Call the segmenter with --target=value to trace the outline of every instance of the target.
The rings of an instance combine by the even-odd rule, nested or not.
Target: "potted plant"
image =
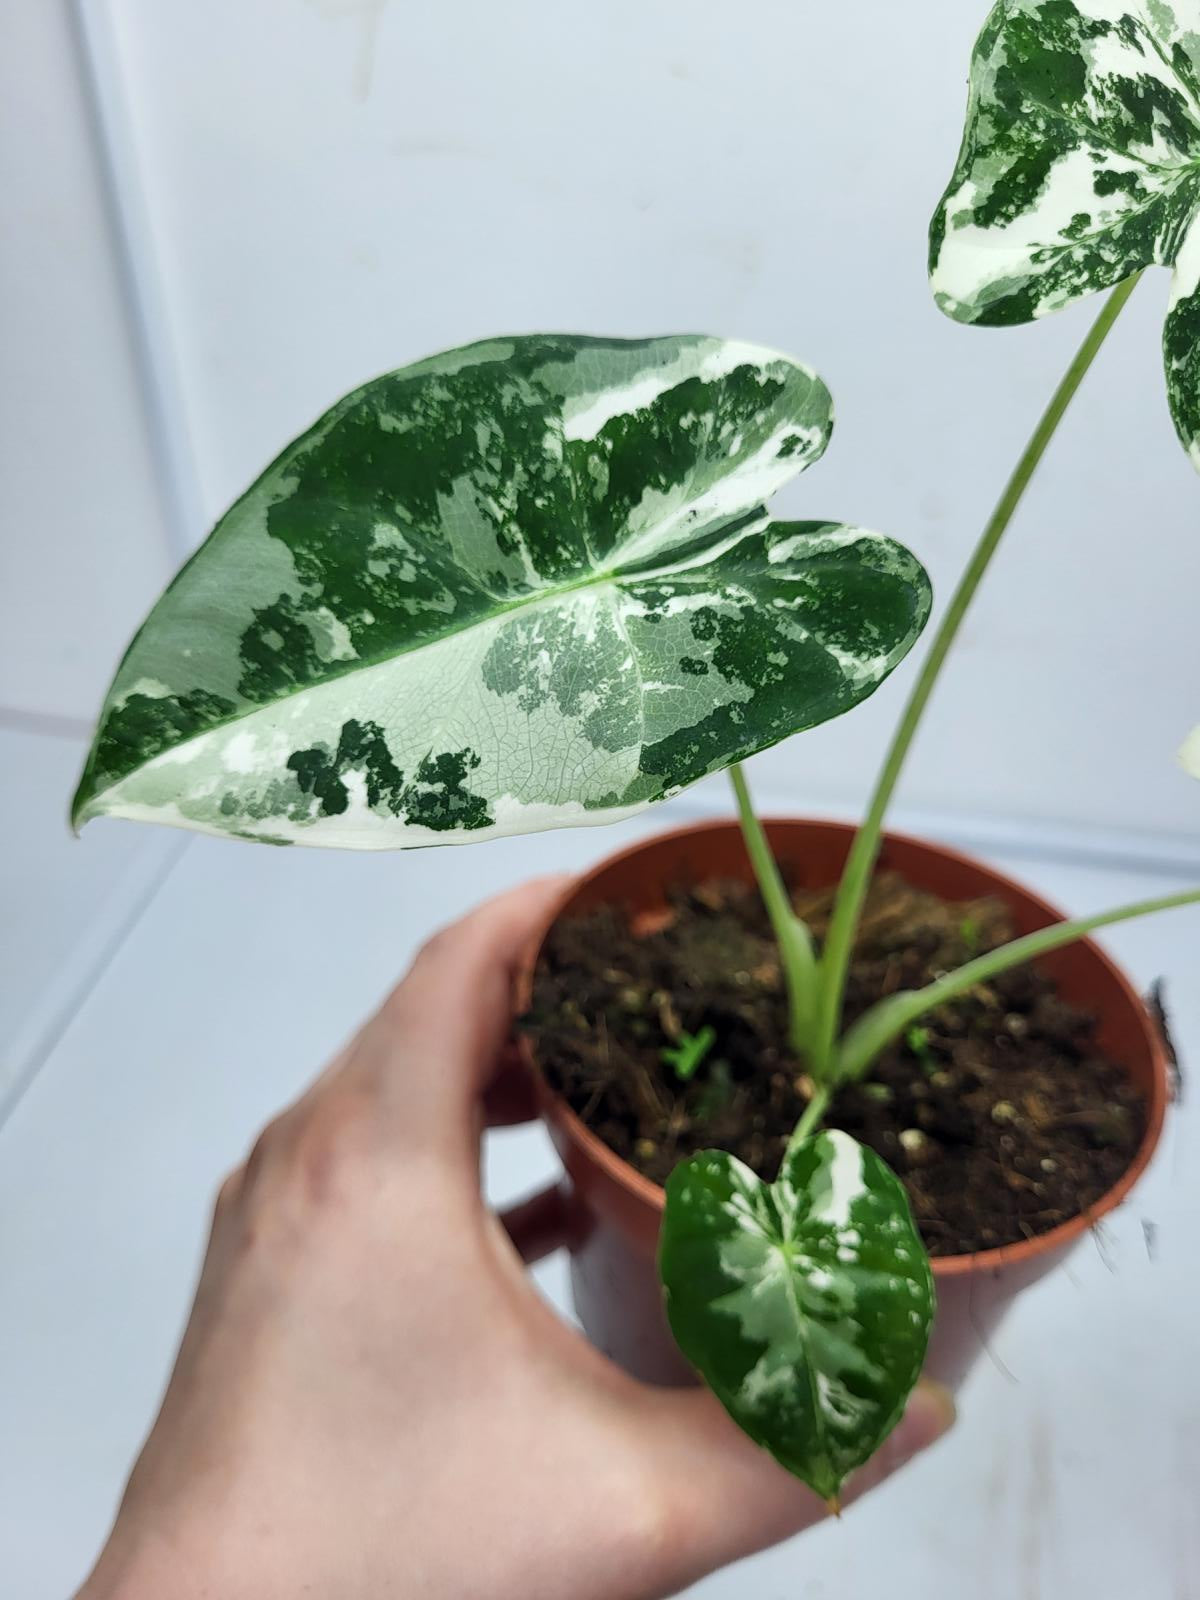
[[[1178,263],[1167,341],[1169,393],[1186,444],[1200,432],[1189,316],[1200,256],[1188,243],[1199,191],[1189,178],[1200,131],[1192,39],[1164,4],[1117,18],[1109,0],[1003,0],[977,44],[964,151],[932,230],[932,274],[941,305],[966,321],[1020,321],[1097,288],[1116,286],[1028,446],[937,630],[860,829],[759,821],[738,764],[756,751],[851,708],[877,687],[912,645],[929,613],[929,584],[916,558],[891,540],[834,522],[773,523],[763,505],[782,483],[820,457],[833,427],[829,392],[810,369],[766,350],[695,336],[629,342],[540,335],[470,345],[383,377],[345,397],[279,457],[226,515],[156,605],[116,673],[74,803],[75,824],[109,813],[278,844],[408,847],[622,818],[715,770],[731,768],[741,827],[693,830],[615,859],[576,887],[526,975],[527,1048],[576,1108],[547,1089],[548,1116],[577,1186],[576,1288],[584,1319],[628,1365],[666,1360],[655,1248],[677,1346],[747,1432],[830,1501],[892,1428],[928,1354],[936,1276],[914,1214],[952,1137],[970,1151],[984,1127],[1021,1194],[1052,1192],[1045,1236],[939,1256],[940,1324],[961,1367],[962,1285],[1002,1284],[990,1314],[1125,1192],[1152,1151],[1166,1100],[1163,1048],[1139,1000],[1084,934],[1122,918],[1200,898],[1200,890],[1074,922],[977,864],[912,840],[890,839],[877,874],[885,811],[919,719],[977,585],[1065,409],[1145,263]],[[1031,1130],[1093,1154],[1094,1203],[1067,1216],[1053,1154],[1027,1172],[1022,1142]],[[581,1100],[571,1070],[598,1050],[624,1069]],[[1035,1055],[1045,1105],[995,1095]],[[729,1119],[749,1106],[760,1171],[730,1153],[746,1144]],[[1080,1067],[1077,1102],[1049,1101],[1061,1060]],[[625,1121],[631,1162],[596,1135]],[[640,1093],[660,1122],[629,1121],[628,1102]]]

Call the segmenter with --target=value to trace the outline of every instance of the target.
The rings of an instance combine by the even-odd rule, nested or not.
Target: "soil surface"
[[[787,1142],[813,1087],[786,1048],[786,1005],[775,945],[756,889],[713,882],[676,893],[666,926],[635,932],[625,911],[609,907],[555,925],[536,975],[533,1009],[524,1021],[550,1082],[604,1143],[660,1184],[677,1162],[705,1147],[728,1149],[768,1180],[774,1177]],[[1093,1018],[1058,999],[1052,979],[1026,965],[931,1014],[879,1058],[869,1079],[840,1090],[825,1121],[870,1145],[901,1175],[932,1256],[973,1252],[1044,1233],[1096,1202],[1128,1166],[1144,1131],[1144,1107],[1119,1066],[1097,1049]],[[993,899],[950,905],[882,872],[868,899],[846,997],[847,1023],[886,993],[918,986],[1013,936],[1005,907]],[[715,1036],[692,1076],[684,1081],[664,1053],[708,1027]],[[820,942],[827,918],[830,894],[804,892],[794,902]]]

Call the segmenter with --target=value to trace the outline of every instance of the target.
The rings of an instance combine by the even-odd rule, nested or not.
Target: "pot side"
[[[1124,974],[1094,942],[1084,939],[1053,953],[1038,964],[1054,978],[1064,999],[1096,1015],[1099,1043],[1126,1071],[1146,1102],[1146,1129],[1140,1145],[1124,1176],[1088,1211],[1035,1238],[988,1251],[933,1260],[938,1306],[925,1374],[956,1390],[978,1358],[1015,1296],[1060,1263],[1085,1233],[1124,1200],[1150,1161],[1161,1135],[1168,1095],[1166,1047],[1144,1004]],[[536,1078],[543,1115],[567,1173],[567,1232],[575,1309],[590,1340],[633,1376],[651,1383],[679,1385],[698,1381],[670,1338],[655,1263],[665,1192],[606,1147],[551,1089],[540,1069],[532,1040],[522,1034],[520,1052]],[[609,904],[626,905],[635,919],[665,912],[671,888],[715,878],[754,883],[737,823],[729,821],[682,828],[646,841],[606,859],[567,888],[549,923]],[[965,855],[903,835],[887,834],[878,865],[899,872],[911,885],[952,901],[994,896],[1009,906],[1017,936],[1065,920],[1061,912],[1014,881]],[[824,888],[837,881],[854,835],[851,824],[775,818],[764,825],[785,878],[799,888]],[[518,1004],[528,1010],[544,935],[527,954],[519,976]]]

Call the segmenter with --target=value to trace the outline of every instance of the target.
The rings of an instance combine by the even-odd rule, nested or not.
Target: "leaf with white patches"
[[[1195,467],[1200,471],[1200,218],[1196,218],[1178,254],[1164,328],[1163,345],[1169,405],[1180,437]]]
[[[934,1310],[934,1287],[929,1263],[899,1180],[876,1154],[838,1130],[818,1134],[789,1151],[777,1180],[769,1185],[728,1153],[706,1150],[677,1168],[668,1180],[659,1263],[669,1321],[679,1347],[743,1431],[825,1499],[836,1498],[846,1477],[870,1457],[897,1423],[924,1361]]]
[[[696,336],[630,341],[529,335],[455,350],[378,379],[344,398],[281,455],[224,518],[166,592],[133,642],[112,686],[74,805],[76,823],[109,813],[269,841],[381,848],[476,840],[499,834],[613,820],[864,699],[906,653],[929,613],[928,578],[908,551],[879,536],[829,523],[772,524],[761,503],[823,452],[833,424],[829,391],[810,369],[765,349]]]
[[[1176,268],[1165,339],[1168,397],[1178,433],[1194,464],[1200,468],[1200,366],[1195,335],[1200,329],[1196,300],[1200,253],[1195,224],[1200,205],[1200,0],[1000,0],[988,17],[972,56],[966,128],[957,166],[930,228],[930,279],[938,305],[962,322],[1001,326],[1027,322],[1122,281],[1149,264]]]

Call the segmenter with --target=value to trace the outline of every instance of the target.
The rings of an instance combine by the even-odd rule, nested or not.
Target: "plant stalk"
[[[863,822],[853,840],[836,897],[821,961],[820,1015],[816,1024],[816,1059],[831,1060],[840,1024],[845,984],[856,931],[878,851],[885,815],[939,674],[992,557],[1068,407],[1140,277],[1139,271],[1112,290],[1041,418],[1004,489],[946,609],[894,735]]]
[[[737,802],[740,825],[747,851],[778,946],[789,1006],[789,1045],[797,1053],[807,1057],[816,1013],[817,964],[809,929],[795,914],[764,829],[754,810],[742,766],[739,762],[728,769]]]
[[[1079,919],[1059,923],[1017,939],[984,954],[919,990],[897,993],[876,1004],[847,1031],[838,1053],[838,1081],[861,1077],[882,1049],[924,1014],[952,1000],[1005,971],[1074,941],[1095,930],[1153,913],[1200,903],[1200,888],[1138,902]]]
[[[804,1111],[789,1140],[788,1154],[814,1133],[828,1108],[832,1095],[832,1088],[828,1085],[819,1085]]]

